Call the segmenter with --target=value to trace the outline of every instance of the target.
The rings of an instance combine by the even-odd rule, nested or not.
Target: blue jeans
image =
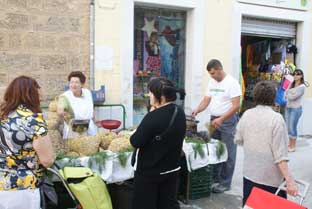
[[[286,108],[285,113],[285,119],[288,131],[289,138],[296,139],[297,137],[297,127],[300,116],[301,118],[302,112],[302,107],[298,107],[300,108]]]

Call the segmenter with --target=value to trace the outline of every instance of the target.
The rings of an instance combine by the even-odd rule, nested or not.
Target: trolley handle
[[[304,186],[304,190],[303,191],[299,191],[297,195],[298,196],[300,197],[300,204],[301,206],[304,199],[305,198],[309,188],[310,184],[302,180],[295,180],[296,183],[300,185]],[[278,188],[276,192],[275,193],[276,196],[281,190],[285,191],[287,190],[286,185],[286,181],[284,181]]]
[[[56,161],[52,164],[51,168],[55,170],[60,170],[61,168],[61,167],[57,161]]]
[[[80,203],[79,202],[71,191],[66,180],[65,180],[59,172],[59,166],[55,163],[49,168],[47,168],[47,172],[48,171],[55,175],[61,182],[67,191],[71,198],[74,202],[76,204]]]

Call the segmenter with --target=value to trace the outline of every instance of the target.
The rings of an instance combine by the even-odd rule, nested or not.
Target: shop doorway
[[[168,78],[174,82],[179,88],[184,88],[185,84],[185,52],[186,30],[186,12],[177,10],[170,9],[143,7],[136,6],[134,10],[134,42],[133,89],[133,125],[138,125],[148,110],[149,102],[147,84],[150,79],[155,76],[163,76]]]
[[[292,69],[296,62],[295,60],[297,51],[296,46],[296,23],[278,20],[262,19],[251,17],[243,17],[242,22],[241,49],[241,66],[242,78],[244,85],[243,103],[242,104],[241,113],[254,106],[253,99],[253,90],[257,82],[264,80],[272,80],[276,81],[277,85],[281,82],[285,75],[292,71]],[[277,110],[283,113],[283,106],[279,106]]]
[[[253,101],[253,90],[257,82],[264,80],[275,80],[278,84],[281,80],[283,75],[278,76],[278,73],[275,73],[276,67],[281,66],[281,63],[295,63],[294,53],[287,53],[287,48],[289,45],[294,43],[294,39],[290,38],[282,38],[262,37],[246,35],[241,35],[242,59],[242,73],[244,81],[245,86],[245,90],[242,109],[242,112],[254,106]],[[281,71],[284,69],[280,69]]]

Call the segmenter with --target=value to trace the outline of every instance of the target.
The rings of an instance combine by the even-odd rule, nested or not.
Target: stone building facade
[[[2,95],[8,83],[14,78],[19,75],[27,75],[36,78],[41,85],[44,103],[61,93],[67,83],[67,76],[69,72],[75,69],[81,70],[89,77],[89,64],[90,22],[90,0],[0,0],[0,95]],[[86,85],[90,85],[87,80]]]

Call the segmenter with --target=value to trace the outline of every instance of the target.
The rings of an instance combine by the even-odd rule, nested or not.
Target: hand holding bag
[[[307,208],[301,205],[305,196],[306,196],[308,190],[309,184],[303,181],[296,180],[297,183],[303,185],[305,188],[303,192],[299,192],[298,196],[301,196],[300,205],[296,203],[276,195],[280,190],[281,189],[285,190],[285,182],[280,186],[275,195],[269,192],[268,192],[254,186],[248,198],[244,207],[244,209],[307,209]]]

